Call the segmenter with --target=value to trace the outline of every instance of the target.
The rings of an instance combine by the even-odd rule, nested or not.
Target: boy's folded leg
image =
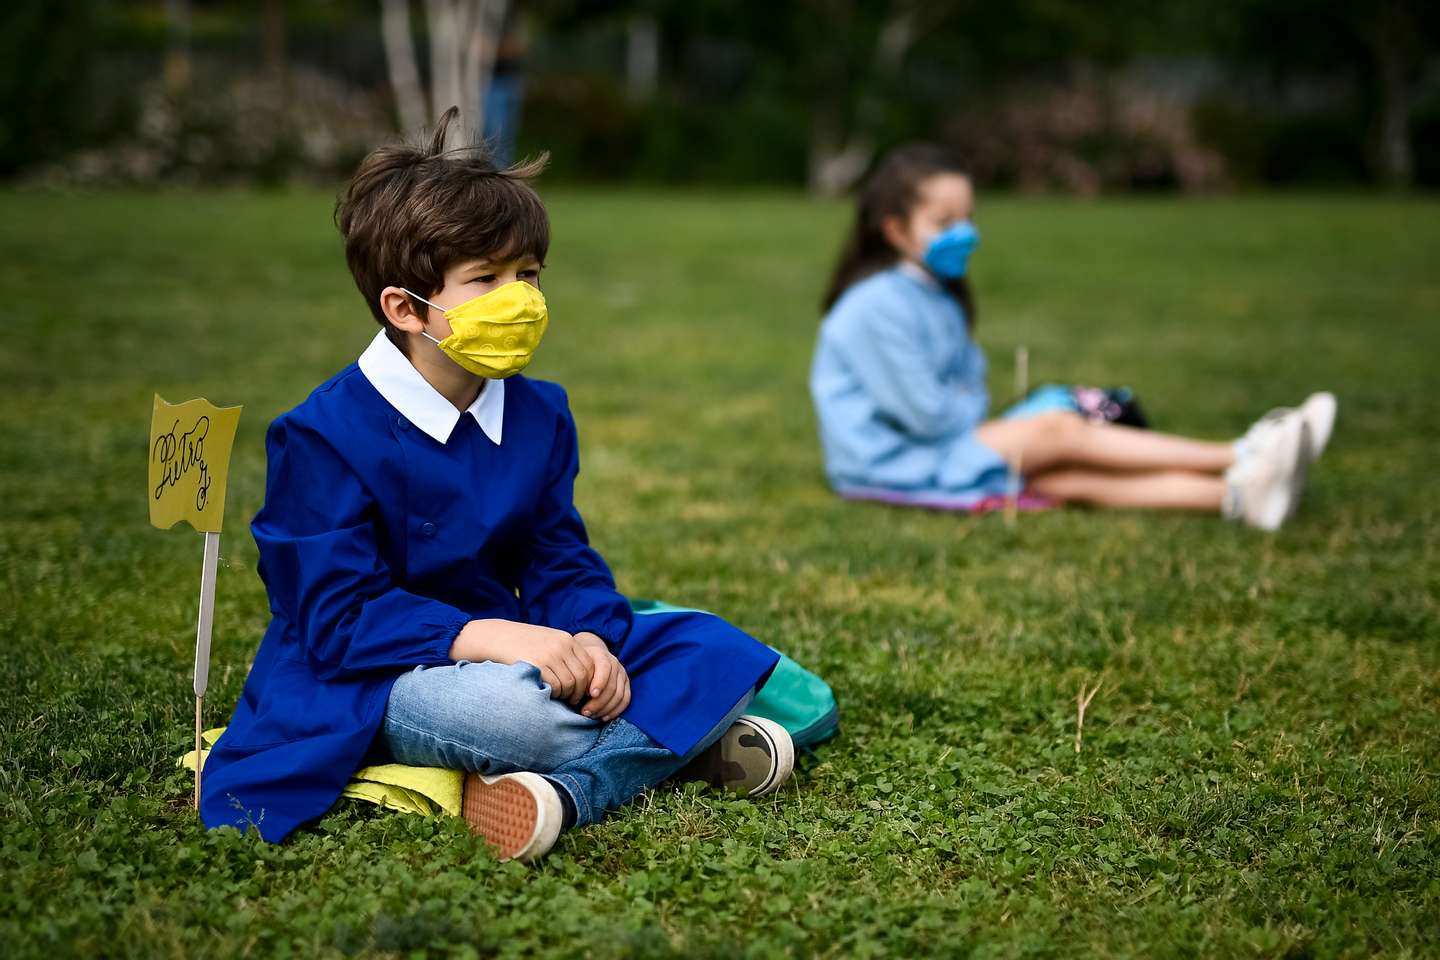
[[[401,676],[392,687],[381,732],[385,747],[396,761],[410,765],[447,767],[485,774],[499,774],[521,771],[545,772],[585,753],[593,746],[602,729],[599,721],[583,716],[562,701],[553,699],[535,667],[525,662],[511,664],[462,662],[447,666],[418,668]]]
[[[610,810],[618,808],[643,792],[672,778],[689,763],[731,732],[756,693],[752,688],[684,757],[666,749],[637,726],[622,718],[605,725],[591,750],[582,756],[551,771],[547,776],[574,804],[576,825],[598,822]],[[787,762],[784,777],[793,763],[793,750],[783,729],[778,730],[792,759]]]
[[[473,831],[487,841],[501,860],[515,859],[524,862],[533,862],[541,858],[552,848],[565,824],[565,809],[560,790],[540,775],[528,771],[494,776],[471,773],[466,778],[462,803],[462,815]]]
[[[579,757],[557,767],[545,775],[573,800],[576,826],[599,822],[607,811],[615,809],[668,778],[684,764],[683,759],[662,746],[633,724],[622,718],[605,725],[591,750]]]
[[[753,797],[775,792],[787,781],[793,771],[794,749],[791,737],[784,727],[766,718],[746,715],[737,719],[721,737],[693,758],[674,776],[677,782],[703,782],[713,787]]]

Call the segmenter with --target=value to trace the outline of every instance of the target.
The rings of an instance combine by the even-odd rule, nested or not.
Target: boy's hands
[[[589,701],[581,711],[583,715],[608,722],[614,719],[628,707],[631,699],[630,681],[627,672],[602,639],[593,633],[581,632],[574,637],[589,657],[593,667],[593,671],[588,690]]]
[[[449,655],[452,660],[488,661],[509,664],[521,661],[531,663],[540,670],[542,678],[552,689],[551,696],[577,706],[588,694],[595,668],[594,657],[580,638],[561,630],[500,619],[470,620],[453,642]],[[628,678],[626,678],[625,691],[628,704]]]
[[[539,668],[543,681],[550,685],[552,697],[577,705],[588,698],[581,714],[607,722],[613,720],[627,708],[632,698],[629,675],[599,636],[584,632],[573,635],[561,630],[500,619],[471,620],[460,632],[449,653],[451,660],[490,661],[508,664],[525,661]]]

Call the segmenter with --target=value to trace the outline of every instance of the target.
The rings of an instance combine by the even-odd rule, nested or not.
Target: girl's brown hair
[[[889,217],[908,218],[917,200],[920,186],[926,179],[939,174],[956,174],[968,176],[968,171],[956,155],[940,145],[917,143],[898,147],[886,156],[860,191],[855,222],[822,302],[822,312],[827,312],[848,288],[865,277],[894,265],[900,256],[884,236],[882,224]],[[977,320],[977,308],[967,278],[941,281],[942,285],[960,304],[972,330]]]
[[[459,260],[470,258],[510,259],[530,255],[543,265],[550,240],[548,213],[528,181],[545,169],[547,155],[501,169],[478,144],[445,150],[448,129],[460,111],[452,106],[440,119],[428,144],[392,143],[378,148],[366,156],[337,202],[335,220],[344,239],[347,262],[362,296],[391,341],[404,351],[406,338],[386,321],[379,298],[385,286],[402,286],[428,297],[443,289],[445,271]]]

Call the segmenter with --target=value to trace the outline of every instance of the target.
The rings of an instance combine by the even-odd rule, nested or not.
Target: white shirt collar
[[[940,285],[934,276],[925,268],[907,259],[902,258],[898,263],[897,268],[900,272],[916,280],[929,288],[938,289]]]
[[[504,407],[504,380],[487,380],[474,402],[464,411],[460,411],[429,384],[404,355],[381,330],[358,359],[359,369],[380,395],[405,418],[439,443],[446,443],[463,413],[469,413],[489,439],[497,445],[501,445]]]

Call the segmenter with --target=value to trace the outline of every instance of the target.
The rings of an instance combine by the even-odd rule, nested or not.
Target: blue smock
[[[471,619],[500,618],[599,635],[632,677],[632,702],[623,715],[664,747],[683,755],[771,671],[777,654],[716,617],[679,613],[635,618],[600,555],[591,548],[572,494],[578,467],[577,436],[565,393],[558,385],[516,376],[503,382],[504,443],[494,443],[473,417],[461,415],[443,443],[397,412],[354,363],[269,427],[266,500],[252,524],[272,617],[228,728],[205,765],[201,814],[207,826],[254,824],[266,840],[275,841],[328,810],[376,741],[394,678],[418,665],[444,665],[457,632]]]
[[[970,337],[961,305],[922,269],[907,264],[878,272],[850,286],[822,320],[811,371],[810,384],[829,483],[840,493],[878,497],[890,492],[919,501],[931,499],[961,506],[1006,493],[1008,466],[998,453],[975,438],[975,429],[985,421],[989,404],[984,353]]]

